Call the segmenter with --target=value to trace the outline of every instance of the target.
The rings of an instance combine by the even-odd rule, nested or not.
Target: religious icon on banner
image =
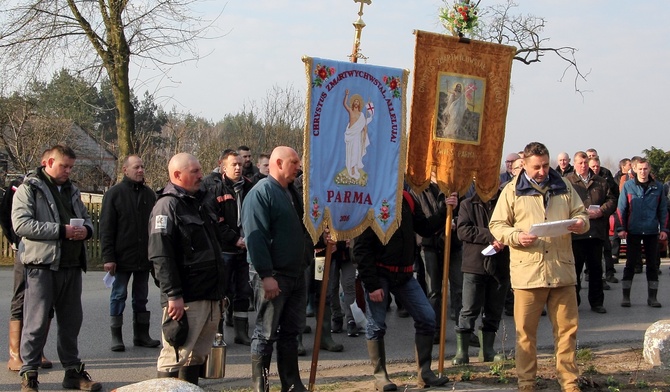
[[[435,173],[435,180],[443,193],[457,192],[462,195],[469,191],[474,183],[475,190],[483,200],[488,200],[497,193],[499,184],[499,170],[504,140],[512,62],[516,51],[514,47],[473,40],[463,40],[456,37],[422,31],[415,31],[416,39],[412,106],[408,146],[407,175],[405,179],[414,190],[421,191],[430,183],[432,174]]]
[[[345,150],[345,167],[343,171],[339,173],[335,180],[337,184],[356,183],[364,187],[367,182],[367,174],[363,170],[364,166],[363,159],[366,154],[367,147],[371,144],[368,136],[368,132],[369,125],[373,118],[374,112],[374,104],[369,100],[363,109],[363,98],[358,94],[349,95],[349,90],[347,89],[344,96],[343,105],[348,114],[348,123],[344,134]]]
[[[481,140],[482,116],[485,98],[486,82],[484,78],[441,71],[438,75],[437,97],[436,102],[437,106],[434,127],[434,138],[439,139],[444,139],[455,142],[479,145]]]

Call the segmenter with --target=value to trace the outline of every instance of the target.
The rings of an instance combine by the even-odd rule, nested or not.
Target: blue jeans
[[[385,278],[380,276],[378,279],[384,292],[383,299],[381,302],[374,302],[370,300],[368,289],[363,285],[365,293],[367,326],[366,337],[369,340],[381,340],[385,335],[387,327],[385,322],[387,311],[387,306],[389,299],[389,292],[393,294],[396,300],[400,302],[413,318],[416,334],[423,335],[434,335],[436,328],[435,317],[435,313],[425,294],[416,279],[412,278],[404,283],[391,286],[389,281]]]
[[[297,351],[298,345],[297,336],[304,330],[306,315],[306,293],[305,280],[302,273],[297,277],[290,277],[283,275],[275,275],[281,293],[272,300],[265,299],[262,281],[256,272],[252,269],[253,280],[257,298],[257,306],[258,310],[255,327],[251,341],[251,355],[271,356],[273,351],[273,343],[277,342],[278,350]]]
[[[110,316],[119,316],[123,314],[125,308],[125,304],[128,294],[128,286],[131,276],[133,277],[132,288],[132,300],[131,300],[133,312],[146,312],[146,305],[148,301],[148,281],[150,273],[147,269],[147,271],[116,271],[115,278],[110,296]]]
[[[510,286],[509,276],[501,279],[500,284],[495,280],[493,276],[468,273],[463,273],[463,306],[460,312],[458,323],[454,330],[458,333],[462,333],[473,332],[475,328],[475,322],[483,308],[482,319],[482,331],[489,332],[497,332],[504,306],[507,292]]]

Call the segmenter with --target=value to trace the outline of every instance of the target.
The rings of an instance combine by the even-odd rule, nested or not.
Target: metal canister
[[[209,379],[219,379],[225,377],[226,351],[226,345],[222,333],[216,333],[214,341],[212,345],[210,353],[207,357],[202,367],[201,377]]]

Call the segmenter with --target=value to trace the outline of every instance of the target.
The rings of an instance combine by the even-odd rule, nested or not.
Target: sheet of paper
[[[577,222],[577,219],[570,219],[568,220],[563,220],[544,223],[535,224],[531,226],[529,233],[535,235],[539,237],[554,237],[564,235],[570,233],[567,228],[571,225]]]
[[[111,275],[108,271],[104,277],[103,276],[103,281],[105,285],[107,288],[111,288],[115,280],[115,276]]]
[[[496,254],[497,252],[493,246],[491,245],[489,245],[489,246],[481,251],[481,254],[485,256],[491,256]]]

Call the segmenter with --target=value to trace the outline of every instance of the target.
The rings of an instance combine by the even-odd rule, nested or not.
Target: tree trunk
[[[122,13],[125,7],[125,1],[110,1],[109,14],[110,18],[106,25],[109,43],[109,48],[106,56],[101,56],[110,80],[116,107],[115,115],[117,132],[118,152],[118,167],[125,157],[136,152],[133,143],[135,131],[135,114],[131,99],[129,79],[130,50],[125,36],[122,18]],[[122,173],[119,166],[117,172],[117,180],[122,179]]]

